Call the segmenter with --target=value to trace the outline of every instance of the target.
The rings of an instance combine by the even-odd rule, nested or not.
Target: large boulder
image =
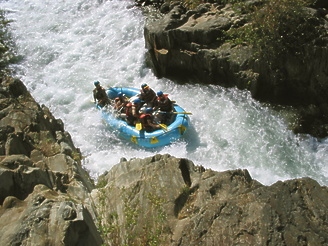
[[[201,245],[323,245],[328,244],[328,228],[326,212],[328,208],[328,189],[319,185],[316,181],[307,178],[278,182],[270,186],[265,186],[252,179],[247,170],[237,170],[221,172],[217,172],[194,165],[190,160],[177,158],[167,155],[158,155],[143,159],[123,160],[100,178],[99,182],[104,187],[93,191],[93,196],[98,205],[98,212],[102,219],[100,227],[102,228],[106,245],[178,245],[182,246]]]
[[[1,245],[102,245],[102,239],[96,226],[97,216],[94,204],[89,193],[94,189],[94,185],[88,174],[81,166],[81,153],[74,145],[69,133],[65,131],[62,121],[54,118],[48,108],[37,104],[20,80],[4,76],[1,80],[0,89],[0,102],[1,106],[0,117],[0,237]]]
[[[226,49],[218,50],[214,50],[210,47],[218,47],[218,39],[223,32],[229,29],[232,24],[230,20],[227,16],[222,15],[218,9],[209,7],[212,5],[206,5],[198,11],[188,11],[180,5],[174,5],[169,13],[163,16],[163,18],[146,24],[144,33],[148,52],[148,61],[154,72],[159,77],[167,77],[184,81],[192,79],[207,83],[212,83],[217,79],[218,74],[222,75],[221,82],[233,84],[231,73],[227,67],[231,65],[227,61],[227,57]],[[224,69],[227,69],[225,73]]]
[[[35,186],[26,199],[21,200],[13,196],[7,196],[0,208],[0,235],[2,245],[85,245],[101,245],[102,242],[98,232],[88,208],[82,203],[73,200],[68,194],[57,192],[41,184]]]

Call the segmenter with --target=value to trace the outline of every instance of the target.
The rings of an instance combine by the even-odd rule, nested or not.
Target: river
[[[94,178],[119,162],[121,157],[130,158],[142,158],[158,154],[169,154],[176,157],[190,159],[196,164],[218,171],[241,168],[249,171],[252,177],[265,185],[269,185],[277,181],[302,177],[310,177],[316,180],[322,185],[328,185],[328,139],[318,139],[305,135],[295,135],[288,128],[282,112],[278,112],[252,99],[250,93],[232,88],[228,89],[217,86],[210,86],[186,84],[180,85],[166,79],[157,79],[145,65],[145,45],[143,37],[144,18],[139,8],[132,7],[133,1],[105,0],[67,0],[63,1],[37,0],[0,0],[0,9],[5,9],[7,18],[14,21],[9,26],[18,49],[18,54],[24,57],[21,63],[12,67],[16,74],[25,84],[38,103],[46,105],[55,116],[63,120],[66,129],[71,135],[76,147],[80,148],[84,157],[83,164]],[[156,91],[162,90],[187,111],[191,113],[191,128],[182,139],[168,146],[154,149],[144,149],[121,140],[103,122],[99,113],[91,102],[93,84],[98,79],[104,87],[115,86],[139,87],[143,83],[147,83]]]

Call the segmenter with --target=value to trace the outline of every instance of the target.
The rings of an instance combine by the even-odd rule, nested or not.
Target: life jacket
[[[120,107],[123,103],[123,107],[126,106],[126,101],[123,99],[125,98],[117,97],[113,100],[115,100],[115,104],[114,108],[117,108],[117,105],[116,105],[119,100],[121,103]]]
[[[132,103],[130,102],[128,103],[127,104],[125,109],[125,113],[127,117],[131,117],[132,115]]]
[[[141,122],[144,127],[150,127],[150,125],[148,123],[147,119],[151,117],[151,114],[143,114],[139,117]]]
[[[138,118],[142,119],[146,117],[146,116],[150,116],[152,114],[143,114]]]
[[[156,98],[156,93],[150,88],[147,90],[140,90],[141,97],[140,97],[143,101],[147,102],[151,102],[155,100]]]
[[[140,112],[139,112],[141,108],[142,105],[140,103],[138,104],[132,104],[131,109],[131,114],[133,114],[133,111],[137,116],[134,117],[140,117]]]
[[[98,100],[98,105],[103,106],[107,105],[105,104],[110,104],[110,100],[107,95],[106,92],[106,90],[102,87],[98,88],[95,88],[93,91],[94,98]]]
[[[157,104],[160,110],[163,111],[168,112],[172,110],[173,110],[173,105],[171,101],[168,97],[168,94],[164,94],[163,96],[165,97],[158,97],[157,100]]]
[[[105,89],[102,87],[98,88],[95,88],[94,91],[94,95],[97,100],[100,100],[106,98],[107,96]]]

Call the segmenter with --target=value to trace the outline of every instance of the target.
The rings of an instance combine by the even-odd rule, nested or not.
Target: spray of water
[[[174,156],[192,160],[196,164],[220,171],[229,169],[244,168],[248,169],[254,178],[265,184],[270,184],[276,181],[307,176],[315,179],[323,185],[327,185],[328,139],[319,140],[308,136],[297,136],[289,131],[281,115],[269,108],[253,100],[248,92],[234,89],[225,89],[218,86],[189,85],[178,85],[166,79],[157,79],[144,64],[145,47],[143,37],[144,20],[140,10],[132,6],[133,2],[114,0],[71,0],[61,1],[39,0],[8,0],[0,2],[0,8],[7,10],[7,17],[12,20],[11,29],[20,55],[24,55],[24,61],[13,68],[39,103],[47,105],[53,114],[64,121],[66,130],[70,132],[76,146],[80,148],[85,157],[84,165],[94,177],[109,169],[123,157],[128,158],[152,156],[157,153],[168,153]],[[168,146],[155,149],[145,149],[118,139],[114,132],[110,131],[91,102],[93,85],[94,80],[99,80],[103,86],[122,86],[139,87],[143,83],[147,83],[156,90],[162,90],[188,111],[192,112],[191,120],[192,126],[184,138]]]

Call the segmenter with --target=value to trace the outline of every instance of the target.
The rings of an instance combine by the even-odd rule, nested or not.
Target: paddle
[[[175,114],[183,114],[192,115],[192,113],[191,112],[187,112],[183,111],[185,112],[172,112]]]
[[[136,123],[136,129],[140,131],[141,129],[142,131],[143,126],[142,128],[142,123]]]
[[[167,125],[163,124],[159,124],[159,125],[163,130],[167,131],[168,130]]]
[[[185,112],[169,112],[161,111],[157,111],[157,113],[168,113],[179,114],[183,114],[192,115],[192,113],[188,112],[183,111]]]

